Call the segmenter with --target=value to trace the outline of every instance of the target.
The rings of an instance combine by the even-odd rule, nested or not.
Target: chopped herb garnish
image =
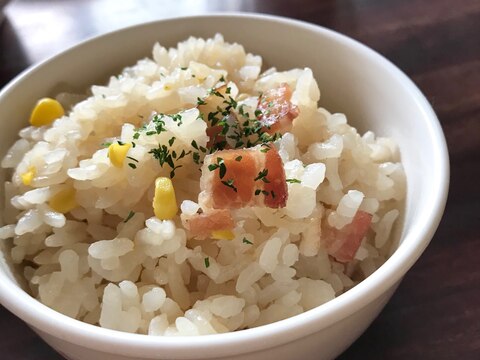
[[[199,150],[198,146],[195,140],[192,140],[191,144],[192,146],[193,147],[197,150]]]
[[[186,150],[182,150],[181,154],[180,155],[177,160],[179,160],[185,157],[185,156],[190,154],[191,153],[193,152],[191,150],[187,152],[184,151]]]
[[[145,133],[147,134],[145,135],[150,136],[158,133],[156,132],[158,131],[149,131]]]
[[[227,144],[227,142],[225,141],[220,141],[216,143],[214,147],[212,147],[211,152],[211,153],[215,151],[216,150],[221,150],[225,149],[225,148]]]
[[[169,117],[171,117],[173,121],[179,123],[176,125],[180,126],[182,123],[182,114],[181,116],[178,112],[177,114],[174,114]]]
[[[128,166],[132,168],[132,169],[136,169],[138,167],[133,163],[128,163]]]
[[[289,183],[300,183],[302,182],[298,179],[292,178],[288,179],[286,179],[286,182]]]
[[[197,97],[197,105],[206,105],[206,102],[202,99],[199,97]]]
[[[237,192],[237,188],[234,185],[234,181],[233,179],[229,179],[226,181],[221,181],[222,184],[230,188],[235,192]]]
[[[127,158],[138,163],[138,160],[132,157],[128,156],[125,157]]]
[[[262,149],[260,150],[262,153],[266,153],[266,152],[270,151],[271,147],[270,149],[270,145],[266,144],[262,144]]]
[[[275,194],[273,190],[272,189],[271,194],[272,198],[275,198],[276,195]]]
[[[254,116],[258,118],[261,117],[263,113],[262,112],[260,109],[256,109],[258,110],[255,110],[254,114],[256,115]]]
[[[219,177],[222,178],[225,176],[226,170],[226,166],[223,159],[219,157],[217,157],[217,163],[213,163],[208,165],[208,169],[211,171],[213,171],[219,168]]]
[[[170,146],[172,146],[176,138],[175,137],[171,137],[173,138],[170,138],[168,142]]]
[[[266,177],[268,174],[268,169],[263,169],[263,170],[259,172],[257,176],[254,180],[255,181],[261,180],[262,181],[266,183],[270,183],[270,182]]]
[[[183,70],[187,70],[187,67],[182,67],[179,69]]]
[[[217,96],[218,97],[225,98],[225,96],[217,90],[216,90],[212,88],[210,91],[210,94],[213,95]]]
[[[129,221],[135,214],[135,212],[131,211],[129,213],[123,222],[125,223]]]
[[[170,174],[170,178],[173,178],[175,175],[175,170],[176,170],[181,167],[182,167],[182,165],[178,165],[176,166],[171,170]]]
[[[219,124],[217,125],[222,127],[220,134],[225,136],[228,133],[230,126],[227,122],[227,119],[224,118],[223,120],[218,123]]]
[[[208,167],[209,170],[212,171],[213,171],[219,167],[219,165],[217,164],[209,164]]]
[[[205,257],[207,258],[204,258],[204,263],[206,268],[209,268],[210,264],[210,262],[209,257]]]
[[[230,94],[231,93],[231,89],[232,88],[228,87],[226,89],[226,94]]]
[[[237,106],[237,102],[230,96],[229,95],[229,99],[228,101],[226,100],[223,102],[225,103],[230,107],[234,108],[234,110]]]
[[[215,119],[216,115],[220,112],[216,111],[214,112],[210,112],[207,117],[210,122]],[[218,123],[218,118],[217,121]]]
[[[245,112],[244,114],[244,106],[246,105],[242,104],[238,109],[240,115],[244,116]],[[244,122],[244,126],[245,126],[247,126],[248,124],[248,119],[246,122],[246,125],[245,124]]]
[[[152,119],[152,121],[155,125],[155,130],[157,134],[159,134],[166,131],[165,126],[165,122],[163,119],[165,115],[163,114],[155,114]],[[147,134],[148,136],[148,133]]]
[[[243,147],[244,143],[243,141],[239,140],[235,143],[235,148],[238,148]]]
[[[140,136],[140,134],[141,133],[138,132],[134,133],[133,138],[133,139],[137,140]]]
[[[255,195],[257,196],[263,191],[260,189],[256,189],[255,191]]]
[[[192,156],[193,160],[196,164],[199,164],[200,160],[200,154],[197,152],[193,152]]]
[[[161,167],[166,163],[171,167],[173,171],[180,166],[174,166],[173,158],[172,155],[166,145],[159,145],[158,148],[152,149],[148,152],[152,154],[153,154],[154,158],[158,160]]]
[[[116,142],[121,146],[123,146],[125,143],[119,140]]]
[[[225,175],[227,170],[223,159],[219,157],[217,157],[217,163],[219,166],[219,176],[221,180]]]
[[[219,82],[225,82],[226,81],[223,75],[222,75],[219,80]]]
[[[235,162],[236,161],[240,162],[242,160],[242,156],[238,156],[235,158]]]
[[[109,142],[104,142],[106,143],[102,143],[101,146],[104,147],[108,147],[113,143]]]
[[[253,245],[253,242],[249,241],[248,239],[244,237],[242,241],[244,243],[249,245]]]

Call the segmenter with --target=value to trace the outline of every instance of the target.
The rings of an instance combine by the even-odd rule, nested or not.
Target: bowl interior
[[[402,233],[397,259],[386,263],[378,272],[398,273],[391,280],[386,280],[387,274],[379,275],[350,294],[346,293],[344,302],[358,302],[351,312],[366,304],[367,296],[363,301],[356,301],[370,289],[379,292],[370,296],[377,296],[401,277],[419,256],[428,243],[439,221],[445,200],[448,177],[447,155],[443,136],[435,116],[422,94],[403,74],[385,59],[356,42],[333,32],[307,24],[271,17],[232,15],[175,19],[141,25],[109,34],[75,47],[30,70],[4,89],[0,96],[0,157],[17,138],[18,131],[26,125],[30,110],[38,98],[53,95],[61,91],[83,92],[89,85],[103,82],[124,67],[133,64],[137,59],[150,55],[153,44],[158,41],[165,46],[172,46],[190,36],[210,37],[221,31],[226,41],[242,43],[247,51],[263,56],[265,67],[274,66],[281,70],[296,67],[311,67],[321,90],[320,105],[332,112],[344,112],[350,122],[362,132],[372,129],[378,136],[392,136],[399,146],[408,181],[408,188],[403,226],[397,228],[397,237]],[[2,277],[6,275],[15,283],[8,262],[2,257],[0,262]],[[5,172],[1,169],[0,182],[5,180]],[[376,284],[382,279],[388,282],[382,285]]]

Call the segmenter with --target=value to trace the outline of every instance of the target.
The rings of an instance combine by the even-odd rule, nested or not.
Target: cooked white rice
[[[46,305],[71,317],[107,328],[150,335],[198,335],[227,332],[266,324],[299,314],[322,304],[350,289],[380,266],[392,251],[391,230],[400,213],[400,203],[405,193],[405,178],[396,145],[391,139],[376,137],[370,130],[361,137],[342,114],[332,114],[316,105],[321,94],[309,68],[279,72],[272,68],[261,74],[262,57],[246,53],[241,45],[227,43],[218,35],[208,40],[191,38],[169,50],[155,44],[152,59],[143,59],[110,80],[107,86],[93,86],[89,97],[74,106],[69,114],[44,127],[26,127],[3,160],[2,167],[12,169],[11,180],[5,183],[5,226],[0,228],[0,239],[14,239],[10,254],[13,262],[21,265],[33,296]],[[153,215],[152,204],[155,177],[168,175],[169,169],[161,167],[148,151],[173,136],[177,139],[173,147],[178,152],[191,150],[192,139],[202,146],[207,144],[206,123],[197,120],[196,100],[206,96],[223,76],[229,80],[233,95],[247,105],[261,93],[281,83],[288,83],[293,90],[292,103],[298,106],[300,115],[294,122],[292,131],[276,141],[288,178],[299,179],[299,183],[288,183],[288,204],[282,209],[251,207],[232,211],[236,225],[233,240],[192,240],[177,215],[173,220],[159,220]],[[343,265],[327,254],[319,230],[323,222],[338,230],[350,223],[359,209],[373,215],[372,223],[353,261]],[[117,140],[132,142],[135,129],[148,123],[152,111],[171,114],[182,112],[183,123],[179,126],[167,117],[165,133],[139,137],[128,155],[138,160],[136,168],[112,166],[101,143]],[[198,211],[199,167],[186,156],[173,179],[181,214],[192,215]],[[49,199],[61,190],[74,186],[78,207],[66,214],[58,213],[48,206]],[[37,170],[30,187],[22,184],[21,175],[33,167]],[[135,215],[124,222],[132,210]]]

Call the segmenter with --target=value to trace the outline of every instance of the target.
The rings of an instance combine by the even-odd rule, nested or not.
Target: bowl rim
[[[216,357],[252,352],[284,344],[312,334],[333,324],[351,315],[369,304],[398,283],[422,253],[432,238],[441,219],[447,198],[449,182],[449,159],[445,138],[438,120],[429,102],[413,82],[405,74],[386,58],[360,42],[328,28],[298,20],[278,16],[252,13],[234,12],[223,12],[204,15],[182,16],[150,21],[126,27],[89,38],[45,60],[26,69],[7,84],[0,92],[0,100],[32,73],[38,71],[46,64],[91,42],[107,38],[113,34],[130,31],[163,23],[182,21],[198,18],[220,18],[246,19],[264,22],[272,22],[296,28],[301,28],[335,40],[358,51],[389,72],[412,94],[422,114],[422,120],[427,122],[429,135],[435,145],[432,167],[438,172],[438,182],[432,184],[433,190],[429,213],[421,212],[423,226],[412,227],[404,237],[404,241],[383,265],[376,271],[356,286],[338,297],[316,308],[280,321],[254,328],[222,334],[191,337],[159,337],[121,332],[88,324],[61,314],[37,301],[14,283],[4,272],[0,270],[0,301],[6,308],[38,330],[75,344],[97,350],[138,357],[138,348],[142,348],[143,355],[154,357],[160,349],[168,356],[187,358],[193,353],[203,357],[211,356]],[[248,348],[240,346],[248,342]]]

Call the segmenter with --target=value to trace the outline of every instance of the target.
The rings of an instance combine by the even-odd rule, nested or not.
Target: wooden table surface
[[[446,136],[451,159],[451,186],[445,215],[431,244],[421,258],[408,274],[389,304],[364,334],[339,359],[480,359],[480,97],[480,0],[362,0],[340,1],[304,0],[300,1],[224,0],[137,1],[93,0],[17,0],[6,7],[4,21],[0,26],[0,86],[4,85],[25,68],[88,37],[140,22],[175,16],[208,13],[215,11],[244,11],[274,14],[307,21],[333,29],[357,39],[384,55],[410,76],[430,100],[440,120]],[[45,344],[25,325],[2,307],[0,313],[0,359],[52,359],[63,359]]]

